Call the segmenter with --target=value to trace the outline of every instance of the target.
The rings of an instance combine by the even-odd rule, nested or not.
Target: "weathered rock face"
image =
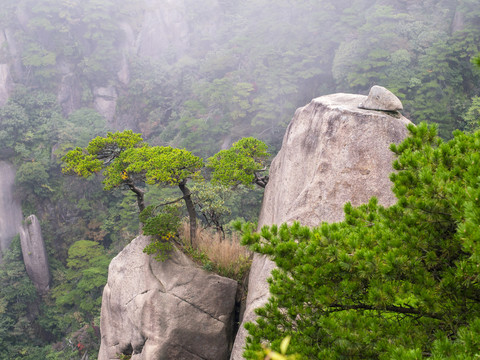
[[[157,360],[164,359],[187,360],[204,359],[219,360],[228,358],[231,341],[231,333],[237,283],[233,280],[221,277],[200,269],[180,251],[175,250],[167,261],[159,262],[141,251],[148,243],[149,237],[139,236],[134,240],[112,260],[109,269],[108,281],[103,293],[101,315],[101,332],[102,336],[99,360],[112,360],[118,358],[117,354],[132,354],[131,360]]]
[[[81,107],[82,101],[82,92],[81,83],[78,77],[75,73],[75,66],[72,64],[64,60],[60,60],[58,63],[58,68],[61,78],[57,93],[57,100],[62,109],[63,115],[67,117],[73,112]]]
[[[50,283],[50,274],[46,250],[45,244],[42,235],[40,224],[36,216],[31,214],[20,228],[20,238],[23,258],[27,273],[34,284],[39,294],[43,295],[48,292]]]
[[[287,129],[281,150],[272,163],[270,171],[270,180],[266,190],[261,212],[260,224],[277,224],[299,220],[305,225],[314,226],[323,221],[332,222],[343,220],[343,205],[350,200],[354,206],[367,202],[374,195],[382,205],[389,205],[396,201],[392,192],[389,176],[392,171],[393,154],[389,149],[390,143],[400,143],[407,135],[406,125],[411,121],[401,116],[396,117],[384,112],[367,110],[356,108],[364,100],[366,96],[346,94],[335,94],[315,99],[308,105],[297,110],[294,118]]]
[[[13,84],[11,78],[10,72],[10,68],[9,64],[0,64],[0,106],[4,106],[7,101],[10,95],[10,93],[13,87]]]
[[[177,1],[167,0],[162,3],[162,7],[156,6],[155,2],[152,2],[151,11],[146,13],[138,39],[137,44],[137,54],[142,57],[155,57],[161,55],[166,51],[175,49],[177,56],[181,56],[186,49],[189,43],[189,28],[186,15],[186,7],[183,1]]]
[[[2,260],[2,255],[9,246],[13,237],[17,234],[22,222],[22,218],[21,208],[19,200],[14,197],[14,183],[16,171],[13,165],[4,161],[0,161],[0,263]]]
[[[0,106],[3,106],[7,101],[9,97],[10,93],[13,88],[13,84],[10,72],[10,65],[7,63],[2,63],[0,66]],[[3,31],[0,34],[0,47],[7,47],[7,42],[6,37]]]
[[[96,110],[106,119],[108,123],[112,124],[111,123],[115,115],[117,98],[117,92],[114,86],[110,86],[106,87],[99,87],[94,89],[94,105]]]
[[[309,105],[297,110],[285,134],[281,150],[272,162],[269,182],[266,188],[259,221],[259,226],[292,222],[298,220],[304,225],[315,226],[323,222],[338,222],[344,219],[343,206],[349,201],[354,205],[365,203],[373,196],[377,197],[380,204],[387,206],[396,202],[391,190],[389,175],[392,171],[393,154],[389,150],[389,144],[401,142],[407,135],[406,125],[411,122],[398,114],[362,109],[357,106],[366,100],[366,96],[346,94],[335,94],[314,99]],[[263,256],[256,254],[251,268],[246,309],[243,322],[255,320],[254,309],[265,304],[269,295],[266,279],[275,265]],[[231,359],[241,360],[246,333],[242,324],[236,338]]]

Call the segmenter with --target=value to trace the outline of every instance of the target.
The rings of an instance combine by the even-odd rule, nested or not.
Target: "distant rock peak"
[[[40,224],[36,216],[31,214],[20,228],[20,236],[23,259],[27,273],[34,284],[39,294],[43,295],[48,292],[50,285],[50,273],[45,244],[42,236]]]
[[[0,161],[0,264],[2,261],[2,257],[9,247],[12,240],[17,233],[23,218],[21,211],[21,205],[19,199],[14,196],[15,190],[15,182],[16,170],[12,163],[4,161]]]

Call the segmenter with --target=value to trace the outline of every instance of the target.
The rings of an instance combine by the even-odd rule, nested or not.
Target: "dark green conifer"
[[[409,126],[411,136],[398,146],[391,145],[398,157],[393,166],[398,171],[391,175],[398,204],[388,208],[381,207],[373,197],[368,204],[357,207],[345,204],[345,221],[310,229],[299,224],[264,227],[259,234],[246,232],[244,240],[255,251],[270,255],[277,265],[270,281],[271,298],[265,306],[257,311],[259,316],[256,324],[251,323],[246,326],[250,334],[245,353],[248,359],[253,358],[263,342],[270,342],[274,350],[286,335],[292,335],[290,350],[309,359],[418,359],[431,356],[438,359],[458,358],[459,351],[469,359],[480,352],[480,290],[480,131],[469,135],[456,130],[453,140],[445,142],[436,136],[436,128],[421,124],[417,127]]]

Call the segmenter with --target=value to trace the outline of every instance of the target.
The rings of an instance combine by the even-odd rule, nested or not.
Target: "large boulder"
[[[180,251],[175,249],[166,261],[160,262],[141,252],[150,240],[145,236],[140,236],[135,239],[113,259],[109,267],[108,281],[103,293],[101,315],[101,344],[99,360],[117,360],[119,354],[131,354],[131,360],[163,360],[167,359],[184,360],[208,359],[215,360],[227,359],[229,354],[232,341],[232,326],[237,285],[236,281],[207,272],[199,268]]]
[[[48,292],[50,284],[50,274],[48,261],[45,243],[43,239],[40,224],[36,216],[31,214],[24,222],[24,223],[20,228],[20,237],[22,253],[25,266],[27,273],[35,286],[39,294],[43,295]]]
[[[389,175],[392,171],[393,153],[389,151],[390,143],[400,143],[407,135],[406,125],[411,122],[398,113],[362,109],[357,106],[366,101],[367,96],[347,94],[335,94],[314,99],[310,104],[297,110],[293,119],[286,131],[281,150],[273,161],[270,170],[270,179],[266,188],[259,221],[259,226],[292,222],[298,220],[304,225],[315,226],[323,222],[338,222],[344,219],[343,207],[346,202],[350,202],[354,205],[365,203],[373,196],[377,197],[380,204],[387,206],[395,203],[395,198],[391,190]],[[246,334],[243,323],[255,320],[254,309],[265,304],[269,295],[267,279],[275,265],[268,258],[256,254],[251,268],[246,308],[243,321],[236,338],[231,359],[241,360]]]

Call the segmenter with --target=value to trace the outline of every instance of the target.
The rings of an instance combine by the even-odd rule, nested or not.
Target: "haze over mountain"
[[[298,1],[276,0],[116,0],[2,0],[0,15],[0,167],[5,170],[0,176],[15,179],[15,191],[6,180],[0,186],[0,238],[4,257],[0,270],[0,359],[80,359],[86,351],[95,359],[100,342],[97,332],[102,291],[107,279],[107,265],[139,232],[138,215],[134,196],[122,191],[105,192],[99,176],[86,181],[61,174],[61,158],[74,147],[85,147],[91,139],[108,131],[134,129],[151,145],[182,147],[205,159],[245,136],[254,136],[266,142],[272,155],[279,151],[284,133],[297,108],[322,95],[342,92],[367,95],[372,85],[381,85],[392,91],[403,102],[403,115],[417,124],[422,120],[438,124],[441,137],[448,139],[454,129],[470,130],[476,127],[480,104],[480,73],[471,63],[480,50],[480,8],[477,0],[302,0]],[[19,240],[12,229],[33,213],[39,219],[51,273],[50,291],[45,295],[37,293],[25,270]],[[263,192],[238,189],[222,199],[232,213],[222,219],[225,228],[232,219],[257,220]],[[147,187],[146,200],[148,204],[181,196],[170,189]],[[1,206],[5,201],[21,204],[21,213],[18,207]]]

